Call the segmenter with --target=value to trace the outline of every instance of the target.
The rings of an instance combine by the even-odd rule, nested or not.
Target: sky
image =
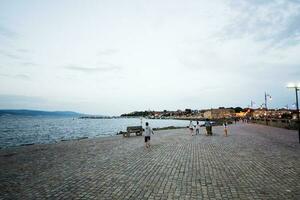
[[[295,100],[295,92],[285,87],[290,82],[300,82],[300,0],[209,0],[164,0],[132,0],[128,1],[116,0],[69,0],[29,0],[25,1],[15,0],[0,0],[0,109],[69,110],[91,114],[117,115],[137,110],[173,110],[189,108],[198,109],[238,106],[247,107],[252,100],[257,108],[263,103],[265,91],[273,97],[268,103],[269,108],[291,107]]]

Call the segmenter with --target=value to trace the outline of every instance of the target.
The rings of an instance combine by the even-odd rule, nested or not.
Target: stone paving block
[[[204,136],[204,128],[201,135],[191,136],[187,129],[158,131],[151,139],[152,145],[151,149],[144,149],[143,137],[133,137],[127,138],[115,137],[64,142],[50,145],[37,145],[5,149],[0,149],[0,199],[149,199],[153,200],[158,199],[258,199],[300,199],[300,147],[298,143],[297,132],[295,131],[250,124],[229,125],[229,137],[223,137],[222,127],[213,127],[214,136]]]

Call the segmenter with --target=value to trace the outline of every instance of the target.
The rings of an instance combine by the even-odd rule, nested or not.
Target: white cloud
[[[299,26],[300,7],[297,1],[202,1],[131,1],[130,3],[121,1],[95,1],[71,3],[67,1],[59,1],[59,4],[53,1],[39,2],[31,1],[24,3],[9,2],[0,6],[0,19],[6,19],[5,28],[9,24],[16,33],[23,36],[12,39],[4,37],[0,38],[1,49],[0,74],[28,74],[31,81],[25,82],[9,76],[0,80],[0,94],[12,94],[41,97],[48,100],[47,108],[68,108],[82,112],[106,114],[118,114],[134,110],[155,109],[173,109],[189,107],[196,108],[222,106],[247,106],[250,99],[260,102],[265,89],[274,95],[273,107],[290,102],[290,95],[283,86],[291,79],[297,79],[299,72]],[[7,52],[20,58],[7,57]]]

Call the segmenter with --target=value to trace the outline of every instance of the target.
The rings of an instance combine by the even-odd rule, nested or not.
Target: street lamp
[[[300,86],[300,83],[297,84],[293,83],[289,83],[287,87],[288,88],[289,88],[295,89],[296,99],[296,104],[297,120],[298,130],[299,140],[299,144],[300,142],[300,120],[299,111],[298,96],[298,92],[300,89],[299,90]]]
[[[265,91],[265,103],[264,103],[266,111],[265,110],[265,115],[266,125],[268,125],[267,116],[267,112],[268,108],[267,107],[267,101],[269,97],[269,100],[272,100],[272,98],[270,94],[267,94]]]
[[[269,96],[269,100],[272,100],[272,98],[270,94],[267,94],[265,91],[265,107],[267,111],[267,102]]]
[[[284,108],[288,110],[289,110],[289,105],[287,104],[282,108]]]
[[[253,107],[256,103],[255,102],[251,100],[251,104],[250,105],[252,109]]]

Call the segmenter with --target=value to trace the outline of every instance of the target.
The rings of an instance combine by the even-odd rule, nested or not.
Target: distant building
[[[203,118],[213,119],[217,119],[228,118],[235,117],[235,113],[234,109],[231,109],[221,108],[219,109],[213,109],[205,111],[203,115],[205,117]]]
[[[255,109],[252,115],[255,118],[263,118],[268,117],[266,118],[281,119],[286,119],[293,118],[293,114],[294,112],[296,116],[296,112],[291,110],[285,109],[270,109],[266,110],[265,108],[261,109]]]
[[[240,113],[236,113],[236,117],[240,118],[244,118],[247,114],[247,112],[238,112]]]
[[[265,108],[262,108],[254,110],[253,114],[251,115],[255,118],[263,118],[267,116],[267,110]]]
[[[244,110],[236,113],[235,112],[235,116],[238,118],[252,117],[253,115],[254,110],[249,108],[247,109],[242,109]]]
[[[293,111],[292,114],[292,119],[295,119],[296,121],[297,117],[297,111]],[[299,113],[300,115],[300,110]]]
[[[204,113],[207,111],[205,110],[200,110],[194,115],[196,119],[197,118],[201,119],[205,118],[204,115]]]

